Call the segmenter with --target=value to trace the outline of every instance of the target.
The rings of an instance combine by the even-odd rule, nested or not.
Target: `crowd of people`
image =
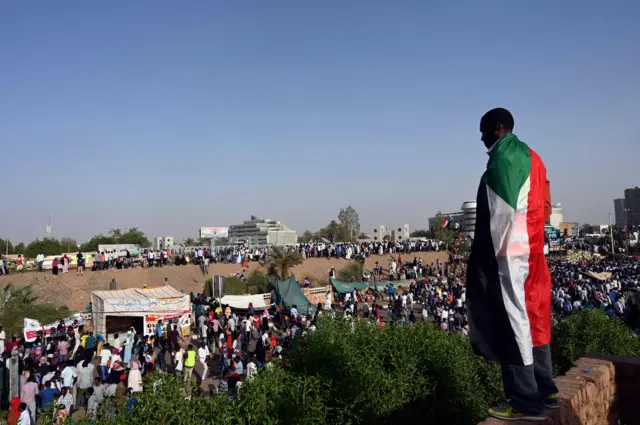
[[[52,275],[63,275],[69,273],[73,264],[77,275],[82,275],[89,264],[92,271],[107,271],[111,269],[122,270],[138,267],[162,267],[170,265],[183,266],[191,264],[198,266],[203,274],[209,274],[209,264],[222,263],[241,264],[243,268],[248,268],[251,261],[258,261],[264,264],[268,261],[270,247],[261,247],[232,246],[212,250],[207,247],[193,247],[188,250],[152,249],[145,249],[139,255],[126,251],[125,255],[117,255],[113,252],[97,251],[91,255],[79,252],[74,255],[64,254],[52,260],[51,271]],[[369,255],[404,254],[423,252],[439,251],[444,249],[444,242],[430,239],[413,239],[400,242],[387,242],[363,241],[355,243],[329,243],[319,242],[293,245],[285,248],[300,253],[303,258],[349,259],[357,259],[363,262]],[[36,258],[37,271],[43,272],[45,257],[41,251]],[[17,262],[17,272],[22,271],[25,259],[19,255]],[[0,274],[9,274],[5,259],[0,265]],[[416,274],[409,273],[408,277],[416,277]]]
[[[142,376],[179,375],[187,393],[193,384],[214,376],[218,383],[215,387],[216,394],[229,394],[245,380],[250,379],[263,367],[268,367],[275,359],[281,359],[291,342],[304,329],[313,329],[317,316],[310,319],[297,314],[295,307],[288,309],[281,308],[275,312],[255,311],[251,305],[241,314],[200,294],[191,294],[194,322],[192,327],[195,337],[184,337],[176,321],[157,321],[152,335],[142,335],[142,330],[132,327],[120,334],[114,334],[106,342],[103,335],[94,334],[75,322],[66,327],[63,321],[46,335],[41,332],[32,342],[14,335],[5,346],[5,332],[0,327],[0,349],[6,362],[12,357],[18,358],[20,396],[11,400],[8,423],[14,425],[34,424],[37,417],[43,414],[50,415],[54,423],[59,423],[79,409],[89,418],[98,416],[113,418],[120,409],[135,415],[136,393],[143,391]]]
[[[280,306],[273,310],[256,310],[250,303],[247,310],[235,310],[201,294],[192,294],[192,336],[184,338],[178,323],[157,321],[153,335],[143,335],[142,330],[132,327],[106,341],[104,336],[91,333],[76,323],[66,326],[63,321],[47,335],[41,334],[33,342],[13,336],[5,345],[5,332],[0,328],[0,348],[6,360],[13,354],[19,359],[20,397],[11,400],[8,424],[33,424],[39,414],[51,414],[53,423],[60,423],[76,410],[82,409],[88,417],[100,415],[113,417],[119,409],[135,415],[136,393],[143,391],[142,376],[179,375],[187,391],[194,382],[214,378],[218,383],[214,388],[214,393],[232,397],[244,382],[257,374],[259,369],[283,358],[296,339],[305,333],[315,331],[321,315],[328,312],[372,322],[380,326],[400,326],[423,322],[433,323],[445,332],[467,335],[469,331],[466,290],[459,260],[451,255],[447,261],[424,264],[421,257],[395,251],[386,270],[379,265],[369,274],[374,282],[387,282],[379,286],[374,284],[364,290],[332,295],[329,291],[324,302],[300,312],[297,306]],[[594,262],[570,262],[562,260],[549,260],[549,266],[552,277],[554,316],[567,315],[581,309],[601,309],[612,317],[620,317],[640,334],[640,264],[637,259],[627,258]]]
[[[600,308],[612,317],[617,316],[623,318],[631,328],[640,334],[640,264],[637,259],[628,257],[624,259],[606,260],[589,263],[584,261],[574,262],[551,260],[549,264],[553,287],[553,305],[555,313],[564,315],[583,309]]]
[[[463,280],[464,272],[454,272],[458,265],[463,270],[465,265],[451,255],[448,261],[424,265],[419,257],[403,263],[402,256],[389,259],[388,275],[378,263],[372,273],[363,275],[362,281],[391,281],[383,287],[372,287],[361,293],[357,292],[349,293],[339,297],[341,303],[345,308],[345,314],[360,315],[364,318],[397,324],[415,323],[418,319],[435,322],[443,331],[467,334],[469,329],[467,313],[466,290]],[[640,335],[640,262],[636,259],[628,257],[623,259],[572,262],[561,260],[550,260],[549,265],[552,281],[553,314],[557,317],[584,309],[601,309],[611,317],[619,317]],[[404,281],[412,273],[423,276],[399,288],[392,284],[397,280]],[[386,305],[386,314],[382,305]]]

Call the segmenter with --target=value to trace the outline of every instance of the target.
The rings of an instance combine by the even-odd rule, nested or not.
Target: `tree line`
[[[332,243],[339,242],[354,242],[362,238],[367,236],[360,232],[360,227],[359,216],[356,210],[349,204],[346,208],[341,208],[338,214],[337,219],[333,219],[324,227],[315,232],[308,230],[298,237],[298,242],[303,243],[308,243],[316,241],[328,240]]]
[[[41,253],[46,256],[78,251],[87,252],[92,252],[97,251],[99,245],[106,244],[136,244],[144,248],[151,246],[151,243],[145,234],[136,227],[132,227],[123,231],[122,229],[111,229],[107,235],[100,234],[92,236],[89,240],[79,245],[76,240],[68,237],[56,238],[51,237],[49,238],[37,239],[27,244],[21,242],[14,245],[9,239],[0,239],[0,251],[3,254],[21,254],[28,258],[34,258]]]

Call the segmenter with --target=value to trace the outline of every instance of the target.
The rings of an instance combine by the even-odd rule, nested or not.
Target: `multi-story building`
[[[284,223],[270,219],[264,219],[260,218],[245,221],[241,224],[229,226],[228,233],[229,243],[234,244],[241,243],[252,246],[276,246],[295,245],[297,242],[297,234],[295,230],[289,229]]]
[[[469,200],[471,201],[466,201],[462,204],[461,209],[463,214],[462,231],[464,236],[472,239],[474,238],[476,222],[476,212],[477,204],[475,200]]]
[[[615,224],[618,226],[622,226],[626,225],[625,202],[625,198],[614,199],[614,208]]]
[[[170,236],[163,236],[159,237],[155,237],[154,239],[153,246],[155,250],[170,249],[172,249],[174,245],[174,237]]]
[[[559,230],[560,236],[564,236],[568,237],[577,236],[579,232],[579,224],[576,222],[561,222],[557,227],[550,225],[547,227],[553,228]]]
[[[552,210],[550,218],[547,220],[547,224],[554,227],[554,228],[558,228],[560,227],[560,223],[564,222],[564,216],[562,204],[558,203],[552,206]]]
[[[626,217],[626,221],[623,225],[634,227],[640,226],[640,187],[637,187],[624,190],[624,206],[623,211]]]
[[[410,235],[409,224],[405,224],[398,227],[392,227],[388,228],[384,225],[379,225],[373,228],[373,241],[388,241],[401,242],[405,240],[409,239]]]

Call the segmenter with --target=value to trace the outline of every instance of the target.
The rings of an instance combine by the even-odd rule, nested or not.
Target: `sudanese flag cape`
[[[490,158],[480,183],[477,196],[476,227],[467,272],[467,299],[469,312],[470,338],[474,351],[488,359],[516,365],[529,365],[533,363],[533,347],[551,343],[551,280],[544,252],[544,226],[551,209],[549,189],[545,166],[539,156],[513,134],[507,134],[499,140],[489,152]]]

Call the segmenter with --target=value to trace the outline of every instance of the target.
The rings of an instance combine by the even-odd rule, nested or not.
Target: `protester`
[[[488,414],[500,419],[545,420],[544,406],[558,407],[557,388],[552,378],[550,343],[551,335],[551,280],[544,253],[544,226],[551,213],[551,202],[546,170],[539,156],[513,134],[514,119],[506,109],[498,108],[488,112],[482,118],[480,125],[482,140],[488,150],[489,161],[478,191],[475,235],[470,255],[466,285],[469,304],[471,343],[478,354],[502,364],[502,380],[509,403],[491,408]]]

